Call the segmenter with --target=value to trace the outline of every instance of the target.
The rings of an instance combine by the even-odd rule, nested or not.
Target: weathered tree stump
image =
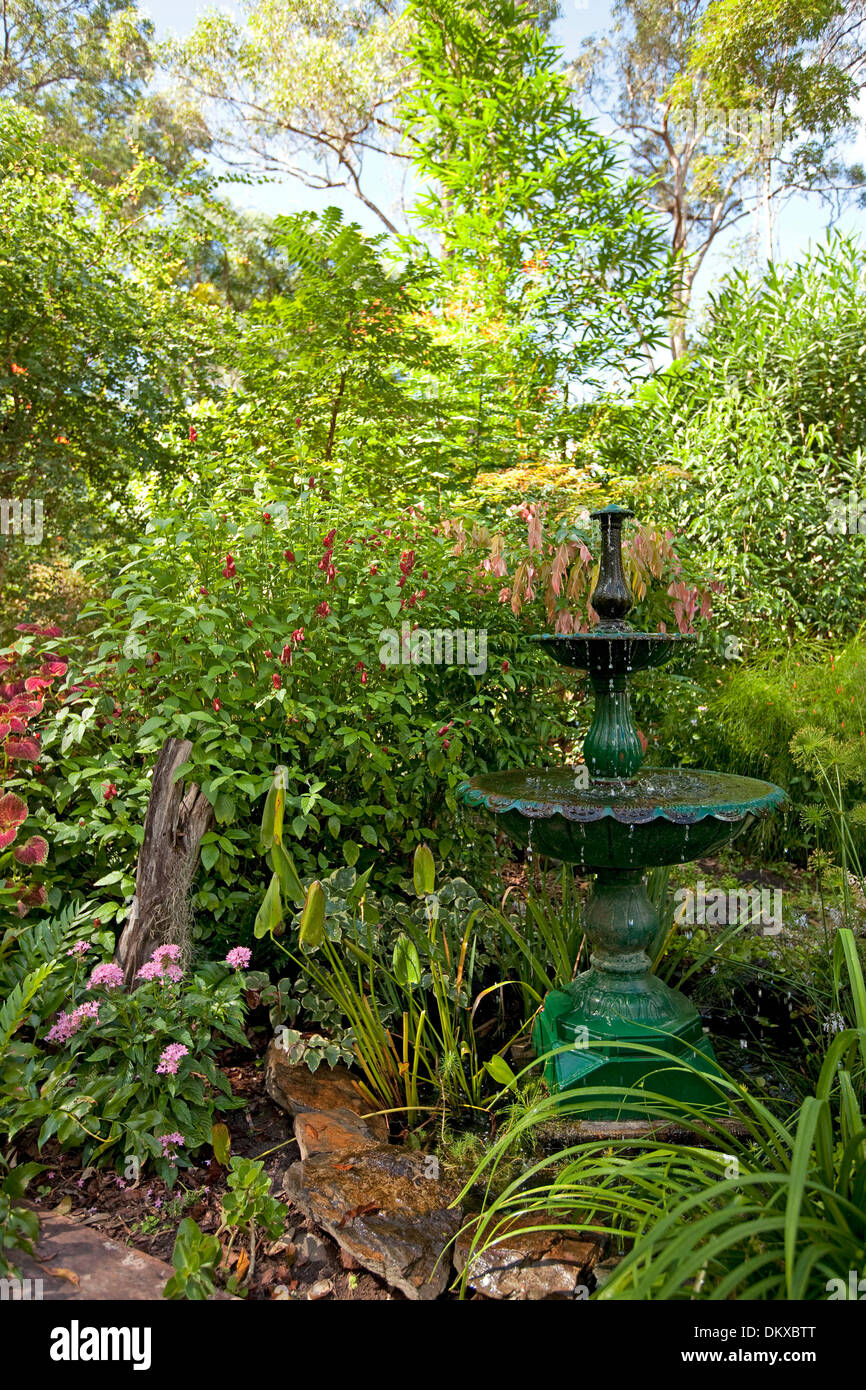
[[[175,780],[176,769],[189,758],[193,746],[189,740],[168,739],[164,744],[154,770],[143,838],[136,869],[136,889],[127,919],[117,944],[115,959],[123,968],[125,986],[129,988],[141,966],[157,946],[171,942],[185,946],[189,937],[190,917],[189,892],[199,859],[200,842],[212,822],[214,811],[199,787],[192,783],[184,787],[183,779]]]

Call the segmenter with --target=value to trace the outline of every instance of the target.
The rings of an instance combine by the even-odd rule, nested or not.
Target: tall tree
[[[0,7],[0,95],[42,115],[49,138],[101,171],[101,179],[110,181],[131,169],[141,151],[175,172],[189,159],[189,149],[207,144],[207,134],[191,109],[184,110],[165,95],[148,89],[157,64],[153,24],[128,0],[2,0]]]
[[[209,379],[209,368],[221,326],[221,309],[179,284],[183,267],[175,202],[189,187],[175,184],[167,191],[163,174],[150,162],[140,163],[118,186],[107,189],[89,177],[83,165],[47,140],[42,119],[0,99],[0,341],[0,497],[42,499],[51,532],[65,531],[70,521],[92,531],[110,511],[114,526],[132,506],[129,480],[173,469],[188,442],[187,402]],[[155,199],[164,203],[164,215],[157,214]]]
[[[659,309],[664,305],[665,265],[661,233],[648,207],[645,186],[620,169],[614,147],[579,113],[562,72],[562,55],[524,5],[508,0],[417,0],[410,12],[416,30],[411,52],[418,76],[401,107],[414,141],[416,170],[428,189],[415,210],[421,225],[436,232],[444,251],[442,274],[462,332],[468,320],[474,332],[481,421],[503,411],[516,431],[537,446],[566,432],[568,393],[635,364],[660,337]]]
[[[170,64],[188,99],[196,105],[218,152],[229,163],[289,174],[313,189],[348,188],[392,233],[398,229],[381,195],[371,196],[368,166],[373,160],[380,186],[383,181],[383,159],[405,171],[408,157],[402,147],[403,134],[394,117],[393,102],[405,83],[407,25],[399,0],[244,0],[241,21],[217,9],[206,12],[187,39],[172,46]]]
[[[858,182],[841,171],[835,150],[853,123],[852,105],[862,77],[861,0],[639,0],[615,0],[611,33],[588,41],[571,70],[571,82],[594,100],[627,139],[633,169],[653,182],[655,204],[667,219],[675,277],[670,329],[671,349],[675,357],[686,351],[686,324],[694,283],[708,252],[721,233],[757,214],[771,228],[773,208],[798,191],[849,192]]]

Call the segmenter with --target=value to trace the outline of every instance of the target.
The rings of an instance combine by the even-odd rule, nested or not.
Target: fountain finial
[[[599,522],[601,533],[601,550],[598,581],[590,599],[590,603],[599,616],[601,625],[607,627],[620,627],[634,603],[634,597],[625,577],[622,564],[622,525],[624,520],[633,516],[633,512],[627,508],[614,503],[591,513],[591,518]]]

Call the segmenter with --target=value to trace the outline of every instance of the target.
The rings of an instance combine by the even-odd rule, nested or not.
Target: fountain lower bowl
[[[561,861],[594,870],[603,868],[638,869],[689,861],[715,851],[785,799],[785,791],[767,781],[695,769],[641,769],[632,780],[582,783],[582,770],[563,767],[484,773],[460,785],[458,794],[466,805],[482,808],[495,815],[514,841]]]

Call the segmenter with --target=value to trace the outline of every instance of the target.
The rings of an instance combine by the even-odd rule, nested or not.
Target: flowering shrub
[[[65,1147],[81,1148],[83,1165],[109,1157],[125,1180],[133,1180],[148,1162],[171,1186],[179,1169],[189,1165],[188,1154],[210,1140],[215,1112],[240,1106],[214,1059],[221,1038],[247,1046],[242,1024],[245,1015],[243,957],[202,966],[187,980],[181,966],[178,946],[159,946],[139,972],[140,983],[129,995],[122,990],[122,971],[111,962],[98,963],[84,979],[80,968],[89,951],[70,948],[78,981],[66,1008],[60,1009],[42,1041],[57,1052],[43,1056],[41,1068],[29,1068],[18,1088],[28,1097],[15,1106],[10,1135],[40,1120],[39,1146],[54,1137]]]
[[[375,518],[310,474],[274,476],[260,468],[243,494],[210,475],[211,509],[201,510],[191,494],[202,490],[202,478],[179,487],[172,512],[151,522],[146,537],[126,556],[120,584],[89,618],[98,625],[80,648],[66,647],[71,672],[53,699],[53,720],[43,733],[40,760],[47,794],[39,815],[53,845],[53,871],[87,893],[99,888],[106,900],[100,914],[124,918],[132,891],[153,759],[167,736],[190,738],[194,747],[185,773],[198,782],[214,808],[215,825],[202,839],[202,873],[193,892],[199,934],[231,921],[233,940],[250,925],[262,884],[252,823],[276,762],[288,767],[287,830],[300,865],[314,874],[333,865],[336,854],[362,872],[376,856],[380,874],[398,880],[416,843],[427,840],[442,858],[453,854],[462,830],[454,788],[463,776],[487,767],[526,764],[562,755],[548,746],[562,733],[560,672],[525,638],[531,630],[585,625],[594,563],[592,528],[559,520],[530,504],[506,509],[488,525],[411,506]],[[699,605],[707,612],[707,598],[681,582],[671,540],[640,531],[629,549],[642,621],[688,624]],[[435,664],[430,633],[486,633],[485,661]]]
[[[20,916],[26,916],[31,907],[42,905],[46,899],[45,885],[20,871],[45,865],[50,845],[43,835],[27,834],[23,829],[30,816],[28,804],[14,787],[24,789],[39,776],[40,734],[31,724],[43,713],[46,700],[57,699],[57,682],[66,674],[66,663],[56,658],[51,645],[61,636],[60,628],[21,624],[18,630],[50,643],[30,652],[31,659],[27,661],[14,650],[0,656],[0,906],[12,903]]]
[[[534,761],[556,731],[550,703],[556,672],[523,637],[534,621],[498,601],[499,579],[482,568],[485,547],[471,542],[458,554],[438,520],[416,507],[372,518],[335,501],[305,477],[290,489],[259,479],[251,495],[227,498],[200,512],[180,494],[174,514],[152,521],[147,536],[127,560],[120,585],[90,618],[99,624],[80,648],[67,647],[71,671],[41,743],[46,795],[40,814],[54,847],[53,872],[84,892],[102,891],[102,914],[124,918],[131,895],[153,760],[166,737],[189,737],[194,748],[185,774],[198,782],[215,809],[215,825],[202,839],[202,873],[195,887],[196,931],[208,931],[214,919],[232,923],[232,945],[252,921],[261,886],[253,806],[267,789],[275,762],[288,767],[287,826],[300,863],[314,873],[339,856],[363,869],[376,854],[384,872],[399,876],[416,842],[428,838],[442,854],[452,853],[460,830],[454,788],[464,773],[500,763]],[[487,631],[487,670],[409,660],[408,633],[419,630]],[[400,659],[389,665],[382,633],[391,630]],[[278,490],[292,501],[270,500]]]

